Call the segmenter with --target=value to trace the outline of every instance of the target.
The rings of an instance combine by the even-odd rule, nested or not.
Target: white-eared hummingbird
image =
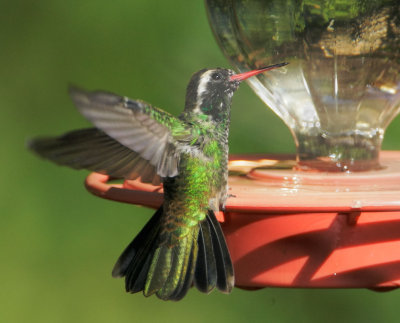
[[[239,74],[227,69],[203,69],[192,76],[187,88],[185,108],[180,116],[176,117],[143,101],[135,100],[102,91],[88,92],[75,88],[70,88],[70,95],[78,109],[96,127],[70,132],[58,137],[33,139],[28,146],[41,156],[61,165],[103,173],[115,178],[136,179],[155,184],[164,183],[164,203],[120,256],[112,272],[113,277],[125,277],[126,291],[133,293],[142,291],[146,297],[155,294],[163,300],[180,300],[193,284],[202,292],[208,293],[216,287],[224,293],[229,293],[234,285],[234,270],[228,249],[220,226],[214,213],[224,208],[227,197],[228,163],[228,140],[231,100],[241,81],[250,77],[287,64],[283,63]]]

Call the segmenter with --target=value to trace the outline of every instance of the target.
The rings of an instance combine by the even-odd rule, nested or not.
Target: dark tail
[[[155,293],[158,297],[164,300],[181,300],[193,284],[202,292],[207,293],[211,292],[215,287],[225,293],[229,293],[234,285],[234,273],[230,255],[222,231],[213,211],[209,211],[205,220],[186,237],[173,247],[168,246],[159,242],[160,225],[163,212],[163,208],[161,207],[124,251],[118,260],[112,272],[113,277],[125,277],[125,284],[127,292],[134,293],[142,291],[146,297]]]

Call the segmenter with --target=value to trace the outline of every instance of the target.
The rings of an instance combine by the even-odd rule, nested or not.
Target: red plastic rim
[[[233,156],[230,163],[239,171],[238,160],[242,162],[244,172],[249,171],[248,175],[233,176],[229,178],[230,193],[233,197],[227,199],[226,212],[264,213],[277,213],[347,212],[381,212],[400,211],[400,152],[386,151],[381,154],[381,163],[386,167],[381,170],[362,173],[310,173],[287,169],[259,169],[253,167],[270,163],[271,167],[280,161],[290,160],[290,156],[263,155]],[[108,176],[99,174],[93,173],[88,176],[86,184],[91,192],[102,197],[155,208],[162,204],[162,187],[142,183],[138,180],[126,180],[122,185],[108,184]]]

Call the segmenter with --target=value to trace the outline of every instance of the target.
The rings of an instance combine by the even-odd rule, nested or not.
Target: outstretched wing
[[[69,132],[58,137],[50,137],[36,138],[28,143],[29,148],[36,152],[41,156],[58,164],[68,166],[75,169],[85,169],[101,173],[107,174],[115,178],[135,179],[141,177],[142,182],[151,183],[157,185],[162,181],[156,172],[156,168],[138,154],[110,137],[102,131],[96,128],[88,128]]]
[[[40,138],[32,141],[29,146],[40,155],[57,163],[75,168],[84,168],[105,173],[117,178],[133,179],[140,176],[143,182],[158,182],[157,176],[166,177],[172,177],[178,174],[179,155],[176,151],[176,141],[193,142],[192,130],[182,121],[168,113],[152,106],[142,101],[137,101],[110,93],[100,91],[88,92],[75,88],[70,88],[70,94],[79,111],[90,121],[95,125],[97,129],[78,130],[56,138]]]

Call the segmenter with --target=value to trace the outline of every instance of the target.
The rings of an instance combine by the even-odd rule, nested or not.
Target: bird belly
[[[214,158],[194,158],[188,154],[181,157],[178,176],[164,180],[164,199],[163,236],[166,243],[173,245],[189,234],[193,234],[201,221],[205,220],[209,208],[215,211],[219,210],[220,197],[223,184],[220,168],[220,162]]]

